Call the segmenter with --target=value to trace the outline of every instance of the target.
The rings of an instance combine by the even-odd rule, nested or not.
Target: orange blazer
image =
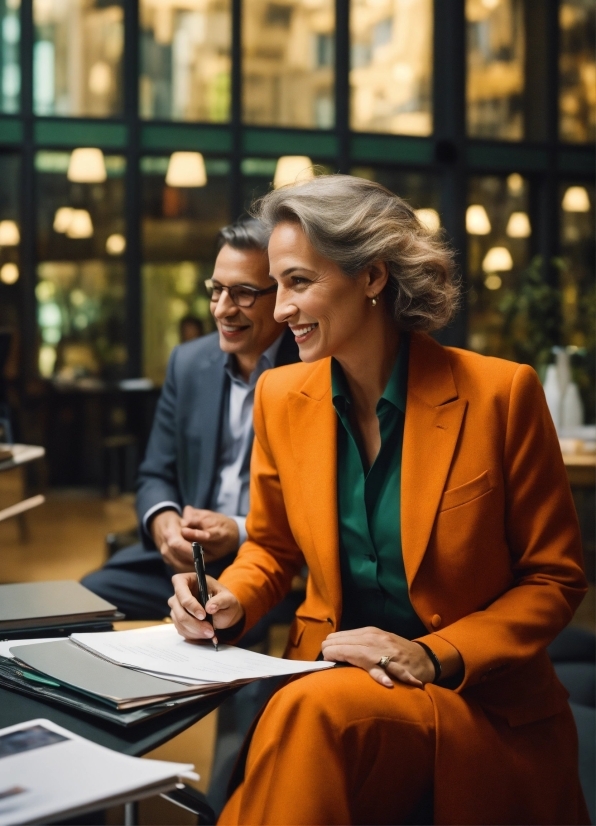
[[[424,334],[412,334],[403,446],[401,505],[402,549],[411,602],[429,633],[421,638],[440,656],[453,645],[461,654],[466,672],[456,690],[427,684],[436,709],[437,753],[435,780],[435,823],[579,823],[586,817],[577,780],[575,732],[564,689],[557,679],[544,647],[568,624],[586,591],[578,523],[557,438],[537,376],[530,367],[441,346]],[[340,627],[342,608],[336,493],[336,414],[332,404],[330,359],[308,364],[301,363],[266,372],[257,385],[254,412],[255,439],[251,470],[251,507],[246,526],[249,538],[221,579],[243,604],[248,629],[290,590],[292,578],[306,562],[309,570],[306,598],[296,613],[286,657],[314,660],[326,635]]]

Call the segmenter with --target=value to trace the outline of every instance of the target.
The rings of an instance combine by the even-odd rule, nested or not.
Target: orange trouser
[[[273,695],[254,730],[247,758],[244,779],[224,808],[218,824],[271,824],[287,826],[291,824],[392,824],[405,823],[423,795],[432,785],[435,744],[434,707],[426,691],[399,684],[390,689],[380,686],[365,672],[356,668],[340,668],[310,674],[293,681]]]

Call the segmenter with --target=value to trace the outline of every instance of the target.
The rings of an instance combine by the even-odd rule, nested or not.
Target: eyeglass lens
[[[253,290],[240,286],[225,287],[221,285],[212,283],[206,287],[212,301],[217,302],[221,296],[222,293],[225,289],[228,293],[232,302],[236,305],[242,307],[249,307],[253,305],[258,294],[258,290]]]

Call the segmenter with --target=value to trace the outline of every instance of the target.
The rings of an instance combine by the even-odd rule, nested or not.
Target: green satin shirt
[[[410,639],[426,633],[426,629],[414,611],[409,598],[402,554],[400,512],[401,460],[407,389],[409,336],[402,333],[398,355],[386,387],[377,405],[376,411],[380,426],[381,444],[380,450],[372,466],[365,472],[366,458],[362,455],[349,418],[351,399],[348,385],[340,364],[332,358],[332,385],[333,403],[339,419],[337,431],[337,471],[338,519],[343,604],[341,629],[349,629],[372,625]]]

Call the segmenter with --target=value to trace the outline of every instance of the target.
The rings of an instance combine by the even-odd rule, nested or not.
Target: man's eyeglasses
[[[262,290],[243,285],[225,286],[209,279],[205,281],[205,286],[211,302],[218,302],[224,290],[227,292],[232,302],[237,306],[243,308],[248,308],[253,306],[257,298],[263,295],[274,293],[277,289],[277,284]]]

